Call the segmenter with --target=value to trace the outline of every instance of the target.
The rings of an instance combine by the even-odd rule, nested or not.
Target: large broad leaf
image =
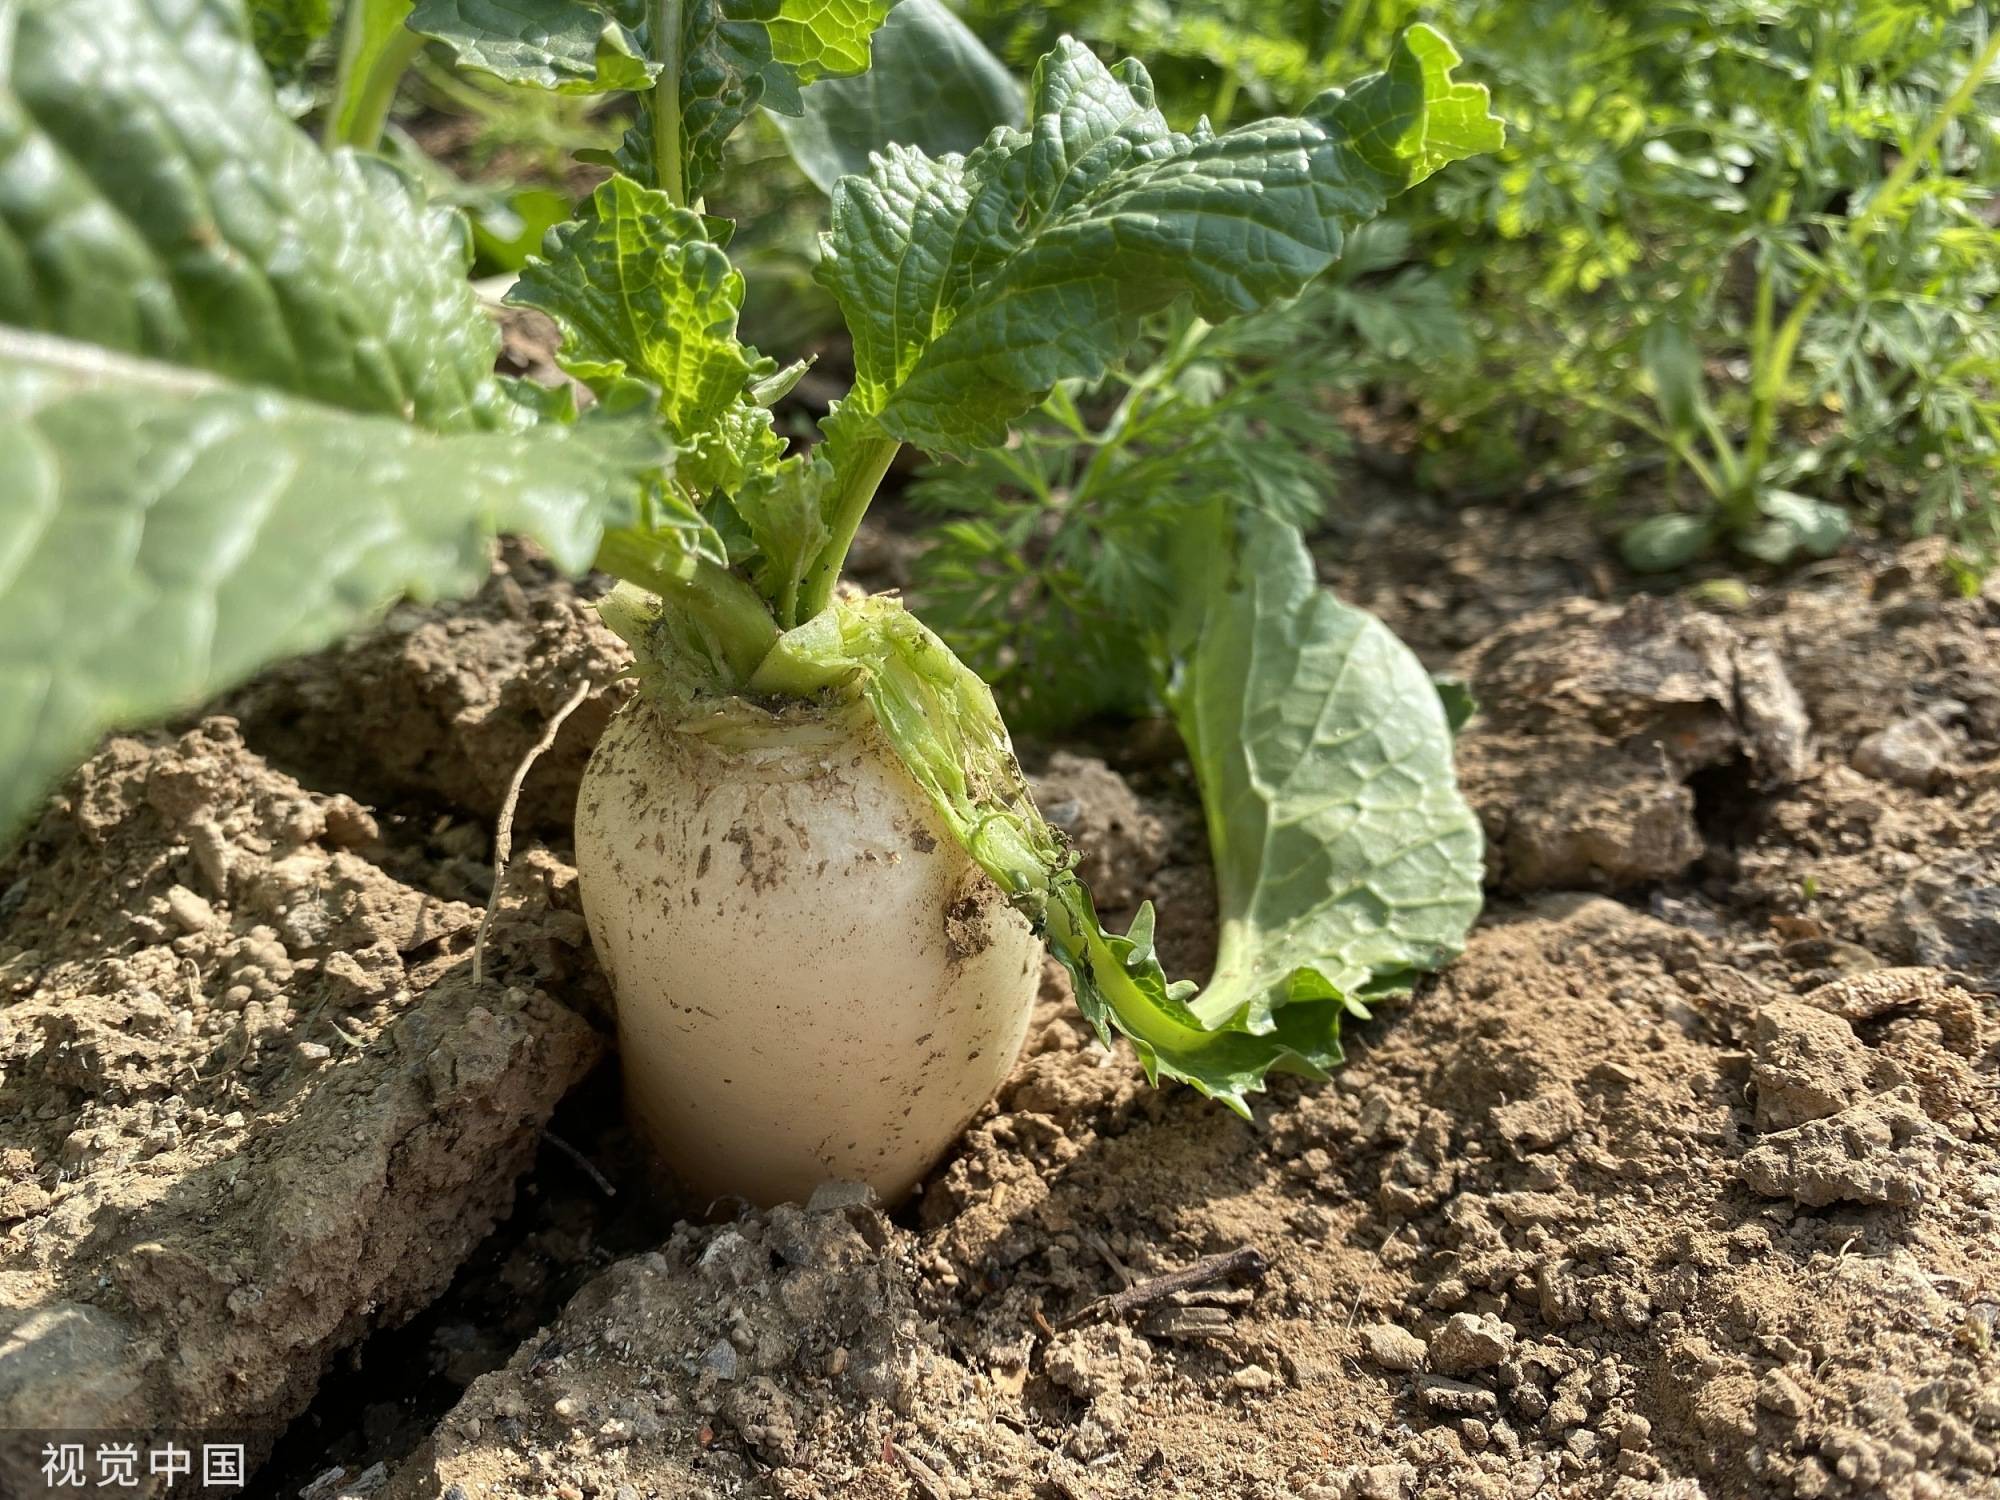
[[[1437,968],[1457,952],[1480,903],[1482,862],[1480,825],[1454,786],[1452,731],[1434,681],[1408,649],[1374,617],[1344,605],[1321,587],[1297,529],[1253,510],[1245,514],[1233,568],[1195,565],[1212,583],[1207,597],[1187,615],[1166,697],[1201,783],[1222,918],[1222,940],[1214,975],[1192,1009],[1210,1027],[1239,1022],[1258,1032],[1288,1004],[1406,988],[1412,974]]]
[[[0,10],[0,324],[38,329],[359,410],[403,416],[436,428],[476,426],[500,404],[491,373],[498,339],[466,284],[464,247],[454,216],[428,209],[388,170],[349,156],[329,159],[280,112],[235,0],[15,0]]]
[[[1008,69],[941,0],[901,0],[875,37],[869,71],[856,78],[824,80],[803,91],[801,113],[773,117],[800,169],[823,191],[831,193],[838,177],[868,172],[871,155],[894,145],[912,146],[933,157],[974,151],[996,126],[1019,124],[1026,111],[1025,93]]]
[[[486,575],[497,529],[537,535],[569,569],[588,567],[605,516],[628,508],[642,474],[667,456],[647,425],[610,421],[518,432],[432,433],[390,417],[363,415],[42,336],[0,329],[0,707],[0,837],[13,830],[52,779],[83,755],[102,731],[188,709],[270,660],[327,644],[403,594],[424,598],[473,589]]]
[[[1104,930],[1060,840],[1035,811],[988,687],[891,597],[843,601],[783,636],[751,683],[754,690],[846,692],[864,703],[962,844],[1039,929],[1072,976],[1079,1006],[1108,1043],[1114,1029],[1130,1038],[1149,1075],[1174,1077],[1242,1112],[1273,1069],[1319,1076],[1339,1060],[1341,1019],[1453,957],[1480,905],[1481,831],[1452,778],[1450,729],[1435,687],[1416,659],[1379,623],[1320,592],[1296,529],[1252,512],[1238,548],[1209,549],[1170,696],[1197,768],[1214,845],[1223,937],[1216,972],[1207,990],[1168,982],[1154,954],[1150,906],[1123,936]]]
[[[648,88],[658,71],[633,32],[588,0],[418,0],[407,22],[411,30],[445,44],[459,66],[512,82],[571,94]]]
[[[1302,119],[1269,119],[1222,134],[1172,132],[1154,102],[1151,80],[1135,61],[1108,69],[1080,44],[1065,40],[1035,70],[1028,131],[1003,131],[964,159],[892,147],[867,174],[839,182],[819,275],[839,301],[854,340],[857,383],[832,432],[844,447],[868,440],[869,427],[942,454],[1000,444],[1008,422],[1040,401],[1059,379],[1098,376],[1133,342],[1142,317],[1186,295],[1212,321],[1294,295],[1339,256],[1346,231],[1448,159],[1500,144],[1500,123],[1484,112],[1485,90],[1450,81],[1451,48],[1429,28],[1414,27],[1401,42],[1390,69],[1347,92],[1328,91]]]
[[[514,403],[491,376],[497,335],[464,282],[465,252],[448,216],[429,210],[388,170],[323,154],[279,112],[238,6],[222,0],[21,0],[0,4],[0,801],[0,836],[103,730],[188,708],[272,658],[327,642],[405,592],[427,597],[478,583],[497,529],[530,531],[573,569],[588,565],[604,524],[626,518],[668,447],[650,423],[568,423],[561,402]]]

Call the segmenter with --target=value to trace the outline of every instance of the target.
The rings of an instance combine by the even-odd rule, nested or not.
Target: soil
[[[182,732],[109,741],[0,871],[0,1429],[234,1430],[272,1456],[248,1493],[314,1498],[1085,1497],[1952,1497],[2000,1496],[2000,592],[1957,598],[1925,545],[1743,585],[1643,596],[1560,502],[1543,515],[1415,514],[1326,543],[1327,577],[1468,683],[1484,708],[1461,736],[1461,771],[1491,840],[1492,904],[1459,963],[1350,1035],[1350,1060],[1327,1085],[1280,1082],[1245,1123],[1183,1090],[1156,1091],[1079,1023],[1052,968],[1020,1064],[913,1203],[886,1215],[854,1191],[714,1220],[655,1184],[617,1117],[605,997],[577,906],[566,811],[624,658],[573,589],[518,552],[465,607],[403,610],[376,633],[265,678]],[[1046,753],[1039,796],[1083,848],[1109,909],[1154,898],[1171,966],[1198,974],[1214,939],[1201,821],[1168,740],[1148,727]],[[515,762],[579,680],[599,689],[536,772],[481,978],[471,968],[494,811]],[[31,1454],[11,1450],[0,1493],[40,1494]]]

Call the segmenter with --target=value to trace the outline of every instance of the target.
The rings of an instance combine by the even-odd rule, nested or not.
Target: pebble
[[[738,1377],[739,1355],[734,1346],[727,1339],[718,1339],[706,1350],[702,1361],[704,1369],[723,1381],[733,1381]]]
[[[168,891],[166,898],[169,915],[184,932],[191,934],[207,931],[214,923],[216,914],[208,901],[185,886],[177,884]]]
[[[1400,1372],[1410,1372],[1422,1368],[1426,1360],[1426,1344],[1399,1324],[1376,1324],[1362,1327],[1360,1337],[1369,1359],[1382,1368]]]
[[[1238,1390],[1251,1393],[1260,1393],[1268,1391],[1281,1383],[1280,1377],[1262,1366],[1251,1364],[1238,1369],[1232,1377],[1232,1385]]]
[[[1512,1328],[1490,1314],[1459,1313],[1452,1315],[1430,1341],[1429,1356],[1432,1367],[1447,1374],[1459,1374],[1497,1366],[1511,1354],[1515,1336]]]
[[[1852,768],[1868,776],[1919,791],[1929,791],[1943,774],[1955,746],[1952,737],[1933,718],[1920,716],[1900,720],[1862,739],[1851,755]]]

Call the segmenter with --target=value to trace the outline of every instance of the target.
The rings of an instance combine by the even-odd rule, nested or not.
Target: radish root
[[[587,698],[594,684],[587,679],[579,683],[568,699],[553,714],[540,738],[524,755],[515,768],[497,820],[494,851],[494,875],[492,889],[475,937],[472,962],[472,977],[475,986],[483,982],[485,947],[504,884],[512,850],[513,822],[518,801],[528,775],[539,758],[552,747],[564,723]]]

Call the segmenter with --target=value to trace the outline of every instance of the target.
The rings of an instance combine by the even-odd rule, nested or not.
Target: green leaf
[[[1437,674],[1433,676],[1433,685],[1438,694],[1450,731],[1456,737],[1464,727],[1480,710],[1480,703],[1467,681],[1455,675]]]
[[[552,232],[547,260],[532,260],[524,269],[509,300],[541,309],[555,319],[565,334],[559,360],[567,371],[603,395],[634,379],[657,387],[660,413],[677,444],[690,451],[681,477],[699,488],[736,488],[747,473],[783,455],[767,412],[751,400],[747,388],[770,369],[734,335],[745,283],[724,252],[708,239],[700,216],[621,175],[599,186],[584,216]]]
[[[800,588],[812,562],[831,535],[822,514],[822,497],[832,474],[823,457],[801,455],[755,476],[738,499],[737,509],[751,533],[759,557],[752,572],[761,595],[773,603],[781,627],[796,623]]]
[[[547,189],[529,188],[470,204],[465,207],[471,224],[478,266],[504,272],[518,272],[543,246],[548,231],[572,218],[572,206],[567,196]]]
[[[1222,938],[1214,976],[1192,1008],[1208,1027],[1270,1031],[1283,1008],[1299,1003],[1350,1002],[1403,987],[1456,954],[1479,907],[1482,870],[1480,824],[1454,786],[1452,730],[1435,684],[1413,654],[1372,616],[1344,605],[1318,586],[1311,559],[1296,528],[1256,512],[1244,514],[1233,567],[1198,558],[1194,566],[1211,581],[1208,598],[1185,618],[1167,697],[1201,785],[1218,885]]]
[[[567,93],[590,93],[648,88],[659,71],[630,30],[586,0],[418,0],[406,24],[411,30],[446,45],[458,66],[511,82]]]
[[[842,601],[782,637],[750,684],[753,691],[845,693],[862,701],[967,851],[1038,927],[1071,974],[1079,1006],[1108,1042],[1114,1029],[1129,1037],[1149,1075],[1181,1079],[1241,1113],[1273,1069],[1319,1076],[1338,1061],[1341,1018],[1453,957],[1480,905],[1480,826],[1454,788],[1450,728],[1428,675],[1382,625],[1320,592],[1299,534],[1281,521],[1250,515],[1240,554],[1218,567],[1193,612],[1170,700],[1197,767],[1213,840],[1224,933],[1215,978],[1197,999],[1189,985],[1168,983],[1153,951],[1150,905],[1122,937],[1104,930],[1060,840],[1035,811],[989,688],[892,597]]]
[[[1642,345],[1642,362],[1652,387],[1653,399],[1669,429],[1682,436],[1693,435],[1701,425],[1704,402],[1701,354],[1685,328],[1679,324],[1662,320],[1648,327]]]
[[[0,836],[18,826],[50,782],[89,750],[101,732],[190,709],[272,659],[326,645],[405,593],[424,599],[473,589],[486,577],[495,531],[520,529],[538,537],[565,568],[588,567],[604,516],[630,504],[641,474],[667,456],[645,424],[611,420],[514,432],[431,433],[388,416],[366,415],[42,335],[0,329],[0,654]]]
[[[1018,124],[1026,110],[1023,90],[1004,64],[939,0],[900,0],[874,39],[872,64],[859,78],[825,80],[804,90],[799,116],[774,115],[775,121],[800,169],[823,191],[830,193],[839,176],[866,173],[871,155],[893,145],[913,146],[933,157],[974,151],[995,126]]]
[[[286,82],[299,78],[314,47],[331,32],[333,21],[333,0],[251,0],[249,8],[254,42],[260,58],[276,80]]]
[[[1330,90],[1308,109],[1308,117],[1337,119],[1364,157],[1406,190],[1455,160],[1499,150],[1505,145],[1504,123],[1490,112],[1488,90],[1482,85],[1452,80],[1451,71],[1462,59],[1449,42],[1432,27],[1417,23],[1401,34],[1386,71],[1359,82],[1349,91]]]
[[[821,78],[850,76],[868,68],[870,38],[889,13],[892,0],[692,0],[685,6],[681,55],[684,59],[679,92],[683,121],[681,136],[686,192],[692,202],[721,168],[723,142],[761,105],[784,115],[798,115],[803,107],[799,90]]]
[[[1680,514],[1668,514],[1650,518],[1629,528],[1619,539],[1620,552],[1627,565],[1639,573],[1662,573],[1680,568],[1702,556],[1712,544],[1715,536],[1714,522],[1710,517]]]
[[[492,375],[498,336],[465,282],[466,246],[455,214],[426,208],[390,169],[346,154],[329,159],[280,112],[238,5],[228,0],[17,1],[0,12],[0,320],[356,410],[402,416],[441,430],[494,421],[499,399]]]
[[[854,343],[857,379],[839,423],[847,445],[864,439],[870,422],[894,438],[953,456],[1004,441],[1007,423],[1039,402],[1059,379],[1101,376],[1137,337],[1142,318],[1185,295],[1210,322],[1294,295],[1339,256],[1345,233],[1436,163],[1492,136],[1467,127],[1464,116],[1477,87],[1450,83],[1442,55],[1417,27],[1406,36],[1391,71],[1345,95],[1324,95],[1313,118],[1264,120],[1223,134],[1174,132],[1154,105],[1151,81],[1135,61],[1108,70],[1084,47],[1067,39],[1038,66],[1032,83],[1029,130],[1005,130],[963,160],[894,146],[863,176],[840,181],[818,276],[842,306]]]
[[[1842,549],[1850,536],[1851,524],[1845,510],[1831,503],[1785,490],[1771,489],[1759,496],[1759,509],[1766,518],[1764,525],[1731,539],[1737,549],[1764,562],[1779,566],[1801,553],[1814,558],[1830,557]]]

